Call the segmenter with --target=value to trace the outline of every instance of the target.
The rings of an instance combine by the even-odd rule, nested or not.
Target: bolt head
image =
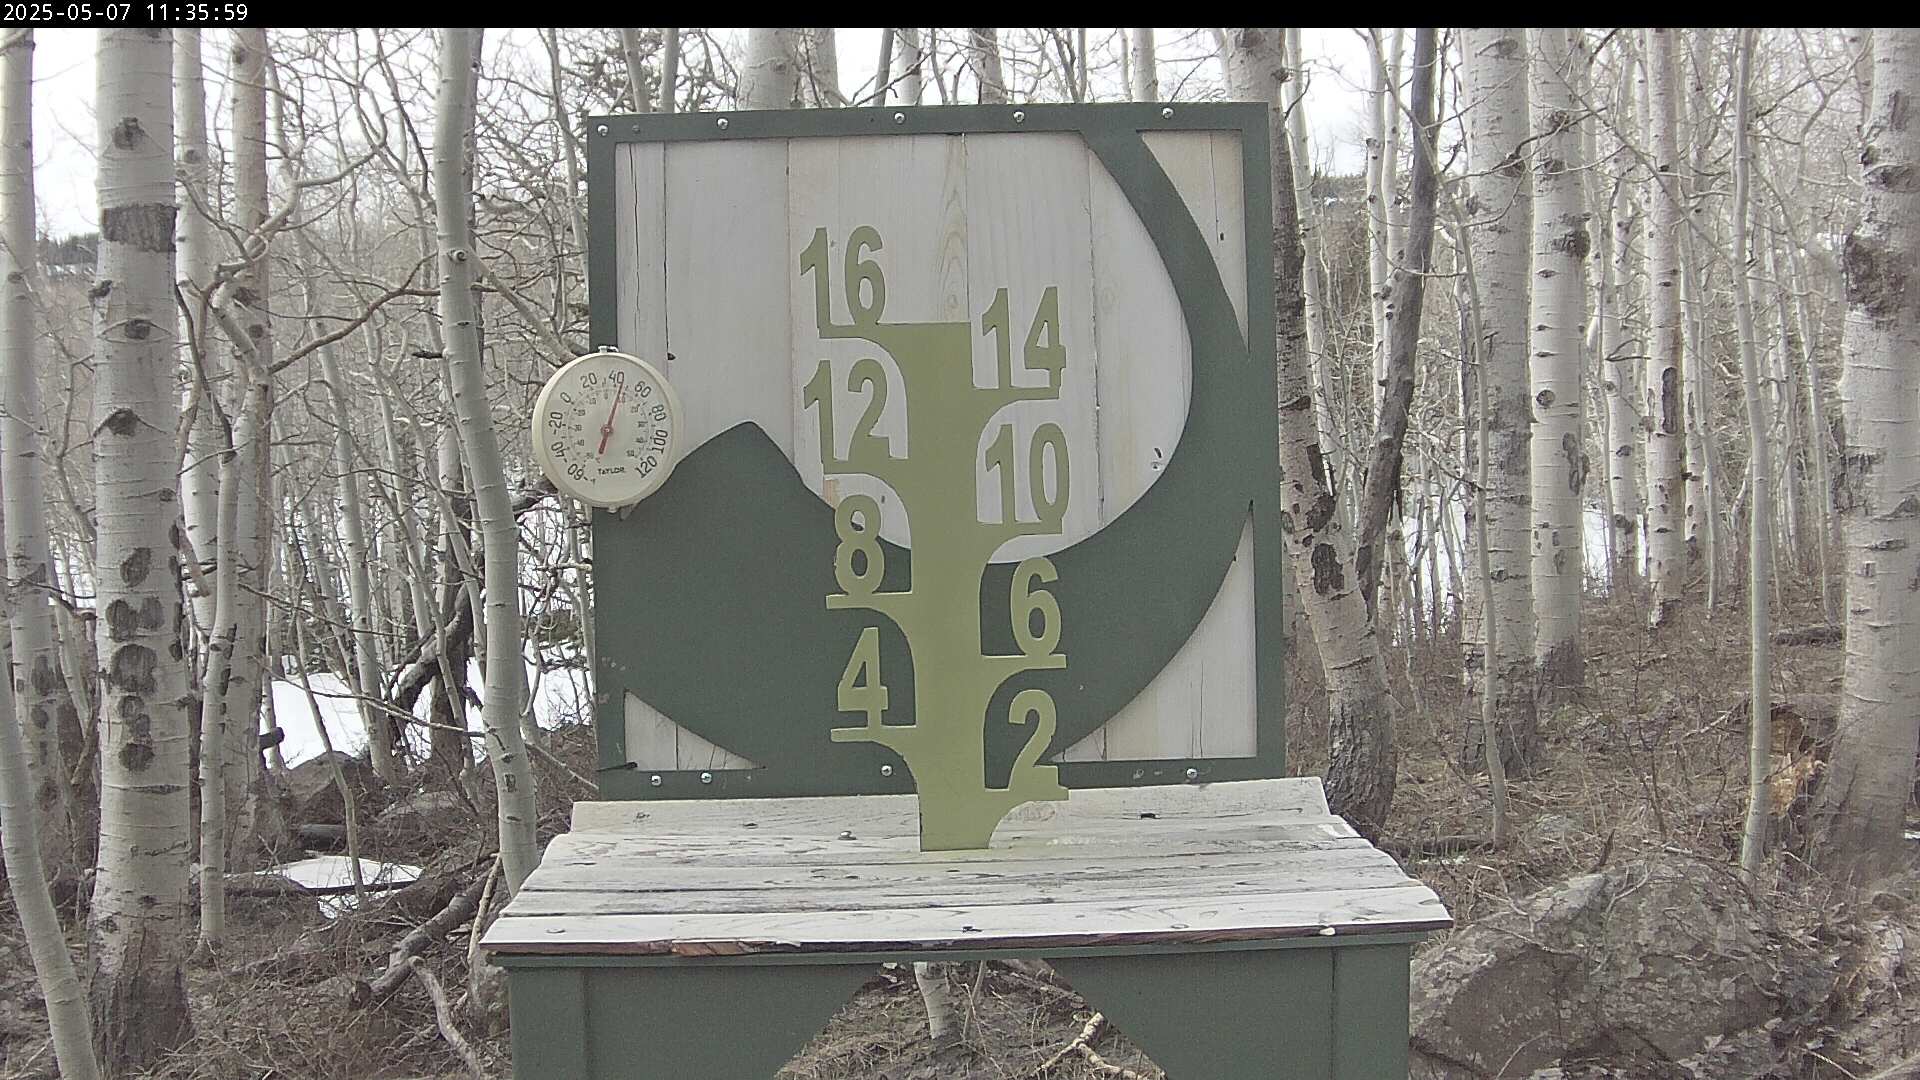
[[[904,112],[895,112],[893,115],[893,120],[896,124],[900,124],[904,123],[905,117]]]
[[[1166,107],[1161,110],[1162,117],[1166,119],[1173,119],[1174,111],[1172,107]]]
[[[1023,123],[1027,115],[1022,111],[1016,110],[1012,115],[1012,119],[1017,123]]]
[[[893,774],[893,767],[889,764],[880,766],[880,772],[883,777],[891,777]]]
[[[722,117],[717,120],[717,127],[721,130],[725,130],[730,126],[728,118]]]
[[[1198,768],[1189,767],[1185,772],[1186,779],[1190,781],[1198,779],[1199,773]]]
[[[663,784],[663,779],[661,775],[657,774],[650,775],[650,786],[659,787]]]
[[[610,133],[610,130],[608,126],[603,124],[597,127],[597,134],[604,137]]]
[[[713,777],[712,773],[703,771],[700,775],[700,782],[703,784],[711,784]]]

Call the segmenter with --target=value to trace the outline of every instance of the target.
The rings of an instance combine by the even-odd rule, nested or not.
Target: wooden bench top
[[[915,796],[578,803],[571,832],[554,838],[541,864],[485,936],[484,946],[498,954],[727,956],[757,953],[858,953],[1206,943],[1438,930],[1452,925],[1440,898],[1329,812],[1317,777],[1197,785],[1075,790],[1064,803],[1028,803],[1003,819],[986,851],[920,852]]]

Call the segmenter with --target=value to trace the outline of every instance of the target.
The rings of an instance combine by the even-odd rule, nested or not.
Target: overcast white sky
[[[43,30],[36,33],[34,106],[36,183],[41,228],[56,237],[93,230],[98,220],[95,199],[94,32],[82,30]],[[1352,29],[1303,29],[1303,48],[1309,59],[1306,107],[1317,166],[1340,172],[1358,172],[1361,160],[1363,94],[1355,88],[1367,82],[1366,53]],[[843,89],[850,92],[872,79],[878,56],[878,28],[840,28],[838,38]],[[220,78],[218,67],[226,53],[223,33],[209,30],[203,48],[211,81]],[[530,32],[509,30],[492,35],[493,47],[538,48]],[[1180,31],[1169,29],[1157,32],[1162,43],[1175,40]],[[209,86],[210,102],[217,92]]]

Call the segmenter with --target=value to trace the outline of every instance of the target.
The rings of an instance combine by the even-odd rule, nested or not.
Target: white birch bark
[[[1343,435],[1336,425],[1330,371],[1333,363],[1327,348],[1328,337],[1323,288],[1318,207],[1312,197],[1311,157],[1304,108],[1304,64],[1297,27],[1286,29],[1286,44],[1290,76],[1283,85],[1293,183],[1298,210],[1303,256],[1303,298],[1316,423],[1321,445],[1335,476],[1345,479],[1351,467]],[[1351,530],[1350,504],[1343,504],[1343,524]]]
[[[533,779],[520,729],[520,717],[525,691],[520,629],[518,531],[506,485],[499,444],[488,402],[476,323],[471,227],[472,181],[470,154],[476,87],[476,29],[443,29],[434,149],[433,184],[437,214],[441,278],[440,310],[462,452],[474,482],[475,509],[485,550],[485,609],[486,693],[482,712],[496,785],[501,857],[510,893],[515,893],[538,861]]]
[[[1130,59],[1132,75],[1130,81],[1133,101],[1154,102],[1160,99],[1156,48],[1153,28],[1134,28],[1129,30],[1131,37]]]
[[[1571,89],[1574,65],[1580,61],[1567,29],[1544,28],[1534,31],[1530,76],[1532,143],[1530,151],[1533,210],[1530,316],[1531,382],[1534,423],[1530,451],[1532,490],[1532,583],[1536,624],[1535,655],[1543,701],[1560,701],[1577,692],[1584,679],[1579,642],[1580,608],[1584,577],[1582,495],[1589,467],[1583,436],[1584,416],[1583,391],[1584,261],[1591,248],[1581,181],[1576,105]]]
[[[1679,95],[1672,28],[1652,28],[1646,34],[1645,61],[1648,67],[1648,141],[1653,167],[1649,188],[1650,220],[1646,238],[1650,341],[1641,412],[1646,426],[1646,473],[1648,576],[1652,593],[1651,622],[1663,626],[1682,602],[1687,568],[1682,451],[1685,437],[1681,358],[1679,235],[1685,226],[1679,201],[1680,159],[1675,116]]]
[[[792,39],[800,31],[794,28],[752,28],[749,32],[746,64],[741,73],[740,96],[742,107],[749,109],[782,109],[798,107],[799,83]]]
[[[1604,273],[1600,336],[1600,361],[1606,410],[1608,481],[1613,552],[1612,581],[1616,584],[1635,581],[1639,575],[1639,542],[1644,506],[1642,495],[1644,425],[1638,412],[1644,344],[1634,314],[1634,252],[1641,211],[1632,198],[1628,181],[1615,182],[1610,202],[1608,229],[1603,234],[1609,247]]]
[[[922,103],[924,57],[922,46],[921,30],[917,28],[900,28],[896,30],[898,36],[899,50],[896,63],[901,73],[899,77],[898,94],[900,102],[907,105],[918,105]]]
[[[1462,598],[1462,641],[1468,725],[1460,761],[1470,769],[1483,759],[1482,696],[1491,691],[1503,762],[1519,769],[1537,741],[1535,655],[1529,514],[1531,491],[1529,376],[1529,250],[1532,237],[1530,194],[1525,162],[1531,122],[1528,95],[1528,32],[1523,28],[1467,28],[1462,30],[1464,107],[1471,192],[1464,210],[1469,219],[1471,273],[1479,319],[1479,371],[1466,367],[1463,399],[1469,430],[1484,430],[1484,453],[1473,439],[1468,442],[1468,470],[1485,469],[1484,501],[1477,497],[1467,510],[1475,560],[1487,563],[1493,609],[1490,622],[1482,607],[1481,589],[1467,589]],[[1489,627],[1494,644],[1490,688],[1487,663]]]
[[[1288,141],[1278,99],[1284,67],[1280,28],[1228,28],[1228,91],[1230,99],[1260,101],[1268,104],[1275,247],[1276,351],[1281,438],[1282,526],[1301,601],[1308,615],[1325,672],[1329,726],[1328,796],[1331,805],[1366,835],[1378,835],[1391,805],[1397,766],[1393,700],[1388,692],[1378,642],[1361,595],[1350,534],[1331,528],[1336,504],[1317,445],[1304,340],[1304,307],[1300,289],[1301,260]]]
[[[618,30],[625,64],[629,95],[629,105],[634,113],[644,113],[649,111],[649,96],[644,90],[644,66],[641,58],[638,28],[623,27]]]
[[[8,890],[26,939],[49,1020],[57,1064],[63,1080],[97,1080],[101,1073],[95,1051],[86,999],[51,895],[37,840],[38,813],[19,727],[15,724],[16,703],[11,685],[0,679],[0,860],[4,861]],[[22,51],[30,47],[30,31],[13,31],[0,51]]]
[[[1383,383],[1388,334],[1388,314],[1392,284],[1389,254],[1389,217],[1394,181],[1386,162],[1389,113],[1397,108],[1397,94],[1392,93],[1383,43],[1378,29],[1369,31],[1372,88],[1369,104],[1366,173],[1366,204],[1368,212],[1368,268],[1372,323],[1371,356],[1368,398],[1370,413],[1377,413]]]
[[[663,28],[663,40],[658,111],[664,114],[670,114],[676,111],[681,47],[681,27]]]
[[[0,491],[4,491],[7,556],[7,604],[13,648],[13,674],[0,682],[0,855],[47,1009],[57,1061],[63,1078],[99,1076],[85,999],[48,886],[57,879],[65,891],[77,887],[65,763],[56,720],[66,697],[59,673],[47,587],[52,584],[39,464],[38,406],[33,359],[34,310],[31,289],[37,258],[31,149],[32,59],[34,44],[32,30],[10,30],[0,40],[0,228],[4,228],[4,292],[0,292],[0,366],[5,378],[5,415],[0,424]]]
[[[188,667],[179,647],[181,569],[175,541],[179,512],[173,446],[178,411],[172,391],[174,185],[170,38],[164,29],[100,31],[97,97],[101,237],[93,305],[97,377],[92,415],[98,526],[94,575],[102,672],[100,860],[89,917],[92,1008],[102,1057],[124,1073],[146,1070],[187,1039],[190,1023],[183,974],[189,936],[189,748]]]
[[[1770,794],[1768,782],[1772,755],[1770,655],[1773,515],[1771,511],[1772,455],[1758,368],[1759,361],[1753,321],[1752,272],[1748,257],[1750,229],[1749,194],[1751,175],[1749,124],[1749,82],[1754,30],[1742,27],[1738,33],[1738,58],[1735,90],[1733,243],[1732,248],[1736,298],[1736,322],[1747,418],[1749,505],[1750,721],[1748,805],[1740,852],[1741,868],[1750,875],[1758,870],[1766,849]]]
[[[4,371],[4,415],[0,417],[0,492],[4,493],[7,607],[10,613],[12,679],[31,783],[31,799],[39,819],[39,855],[58,892],[69,894],[78,884],[68,766],[61,748],[59,719],[73,705],[60,675],[50,594],[53,578],[41,469],[33,284],[38,259],[31,152],[31,67],[34,44],[30,31],[9,32],[0,48],[0,109],[4,114],[0,143],[0,217],[4,230],[4,292],[0,292],[0,371]]]
[[[997,36],[997,28],[969,28],[967,32],[969,60],[975,74],[978,86],[978,101],[982,104],[1005,104],[1008,100]]]
[[[1830,874],[1863,883],[1908,861],[1910,844],[1903,837],[1920,729],[1920,593],[1911,586],[1920,574],[1920,318],[1920,292],[1910,285],[1920,264],[1920,188],[1912,180],[1920,170],[1920,125],[1912,119],[1913,102],[1920,99],[1920,30],[1878,27],[1874,32],[1871,106],[1864,134],[1862,215],[1846,244],[1844,259],[1848,299],[1840,393],[1845,439],[1837,488],[1846,570],[1846,653],[1840,714],[1826,778],[1817,797],[1810,832],[1813,861]]]
[[[204,78],[200,30],[183,28],[175,31],[174,80],[179,217],[178,226],[178,271],[181,294],[187,301],[192,339],[183,334],[182,363],[186,370],[185,406],[193,410],[182,474],[182,505],[186,533],[204,577],[212,577],[216,553],[220,458],[223,440],[214,399],[223,365],[205,345],[210,336],[209,313],[200,302],[210,284],[215,260],[210,221],[200,207],[210,205],[208,148]],[[190,586],[196,624],[204,635],[214,626],[215,600],[212,593]]]

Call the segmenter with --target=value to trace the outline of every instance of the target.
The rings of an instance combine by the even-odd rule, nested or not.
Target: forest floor
[[[1487,780],[1457,766],[1462,707],[1458,645],[1446,636],[1388,649],[1401,720],[1401,773],[1386,844],[1446,901],[1461,926],[1607,863],[1655,855],[1689,856],[1724,866],[1736,860],[1745,798],[1746,617],[1730,603],[1709,619],[1694,609],[1656,633],[1646,630],[1643,605],[1590,596],[1584,638],[1587,691],[1577,700],[1542,712],[1543,754],[1535,769],[1511,782],[1514,837],[1503,849],[1446,850],[1438,838],[1486,833],[1489,819]],[[324,918],[310,899],[235,898],[231,942],[217,962],[189,971],[197,1036],[154,1076],[170,1080],[471,1076],[443,1037],[421,980],[409,978],[382,1002],[363,1003],[365,982],[385,965],[392,945],[493,864],[486,791],[470,804],[442,799],[417,813],[396,796],[370,796],[360,811],[366,857],[420,865],[424,880],[355,911]],[[1159,1077],[1162,1073],[1108,1024],[1089,1030],[1092,1010],[1047,970],[970,962],[941,965],[962,1015],[962,1042],[936,1056],[926,1036],[926,1014],[910,967],[885,966],[780,1075],[794,1080],[1025,1078]],[[1920,970],[1909,976],[1900,962],[1901,940],[1920,942],[1920,905],[1888,900],[1853,907],[1795,870],[1788,855],[1758,901],[1785,932],[1831,956],[1836,988],[1819,1019],[1791,1034],[1791,1074],[1828,1080],[1867,1077],[1920,1046]],[[0,1078],[55,1077],[43,1010],[11,902],[0,893]],[[422,954],[451,999],[454,1019],[489,1076],[512,1075],[504,1019],[467,1006],[498,995],[470,994],[469,929]],[[552,732],[551,756],[537,756],[543,838],[561,830],[593,764],[590,732],[574,725]],[[1316,659],[1300,649],[1289,656],[1289,761],[1293,772],[1313,772],[1324,758],[1325,717]],[[1776,647],[1776,695],[1832,694],[1839,689],[1842,646],[1828,642]],[[1822,624],[1817,597],[1789,596],[1777,626]],[[1903,894],[1920,901],[1920,877]],[[1444,934],[1419,948],[1440,949]]]

